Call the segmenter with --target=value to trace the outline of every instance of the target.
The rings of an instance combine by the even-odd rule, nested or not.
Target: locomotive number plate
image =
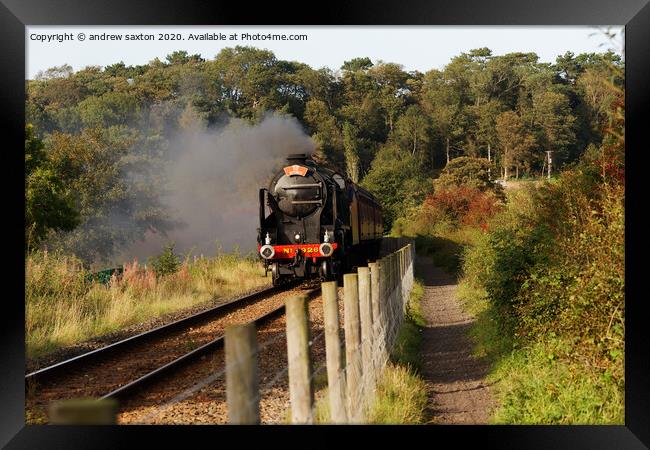
[[[274,246],[275,254],[274,258],[294,258],[298,249],[300,249],[305,257],[320,257],[324,256],[320,252],[320,244],[298,244],[296,245],[278,245]],[[331,243],[333,249],[336,249],[338,243]]]

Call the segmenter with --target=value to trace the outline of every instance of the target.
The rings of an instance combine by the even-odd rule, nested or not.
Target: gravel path
[[[425,289],[421,304],[423,314],[428,324],[423,331],[423,338],[421,350],[422,375],[426,382],[429,399],[428,409],[429,423],[436,424],[484,424],[488,422],[492,406],[492,401],[489,387],[485,380],[488,369],[487,362],[472,355],[473,345],[467,334],[474,320],[470,315],[464,312],[455,296],[457,284],[454,278],[438,267],[434,266],[430,258],[418,257],[417,262],[419,275],[423,280]]]

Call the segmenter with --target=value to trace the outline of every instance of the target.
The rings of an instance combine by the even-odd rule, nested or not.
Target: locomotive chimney
[[[287,156],[287,160],[289,164],[302,164],[304,165],[307,159],[307,155],[303,153],[298,153],[300,154],[290,154]]]

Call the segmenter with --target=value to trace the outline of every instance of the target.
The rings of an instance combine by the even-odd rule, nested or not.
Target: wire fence
[[[287,364],[272,380],[271,385],[288,374],[291,424],[313,424],[316,416],[316,404],[314,400],[314,379],[327,370],[328,399],[330,423],[366,423],[375,398],[377,383],[383,372],[405,316],[408,299],[414,283],[413,264],[415,254],[413,242],[401,240],[397,249],[367,267],[360,267],[356,274],[344,274],[343,299],[343,337],[341,336],[337,282],[322,283],[324,330],[312,340],[309,335],[309,320],[306,296],[294,296],[286,300],[286,318]],[[226,366],[233,366],[232,377],[226,376],[228,417],[229,423],[248,424],[260,423],[259,406],[261,392],[269,388],[268,384],[260,388],[255,381],[258,350],[255,341],[255,329],[251,323],[230,328],[226,333],[226,341],[231,340],[238,353],[226,351]],[[314,369],[309,347],[325,336],[326,360]],[[246,370],[234,370],[235,365]]]

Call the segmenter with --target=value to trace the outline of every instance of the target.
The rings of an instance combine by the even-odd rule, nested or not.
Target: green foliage
[[[362,58],[355,58],[349,61],[345,61],[341,68],[342,70],[354,72],[363,70],[367,70],[368,68],[372,67],[373,63],[371,61],[367,56]]]
[[[460,258],[464,246],[455,240],[446,238],[438,235],[418,234],[415,239],[417,253],[431,257],[435,265],[444,268],[448,273],[455,274],[459,272],[461,263]]]
[[[528,128],[521,116],[513,111],[505,111],[497,116],[495,120],[495,129],[498,142],[502,150],[501,158],[501,162],[504,172],[504,179],[507,180],[509,176],[509,170],[514,167],[519,168],[522,162],[526,162],[530,166],[533,155],[533,150],[536,144],[535,137]]]
[[[110,92],[98,97],[88,97],[77,105],[80,122],[86,128],[106,128],[115,125],[124,125],[132,123],[139,117],[139,110],[137,99],[127,92]]]
[[[422,315],[420,301],[424,293],[424,287],[421,282],[416,280],[414,284],[404,321],[399,331],[391,356],[391,361],[396,364],[409,367],[417,373],[420,369],[420,363],[419,352],[422,338],[421,329],[426,325],[426,321]]]
[[[462,254],[462,277],[458,292],[459,298],[477,318],[471,332],[476,344],[475,352],[488,358],[494,365],[491,376],[499,405],[492,419],[497,423],[547,423],[560,424],[623,423],[624,405],[624,267],[624,127],[622,90],[613,89],[617,96],[608,113],[609,127],[600,147],[592,145],[587,148],[580,163],[550,182],[536,186],[529,184],[508,191],[507,205],[490,220],[485,229]]]
[[[547,184],[537,190],[521,189],[510,197],[506,210],[490,223],[490,231],[478,239],[476,245],[464,252],[462,297],[477,310],[478,319],[473,334],[479,345],[476,349],[499,363],[494,376],[503,380],[500,385],[501,406],[496,415],[496,421],[512,423],[618,423],[622,420],[624,330],[624,224],[623,191],[620,186],[604,185],[595,179],[591,162],[586,161],[573,171],[563,173],[556,182]]]
[[[258,122],[270,109],[297,117],[317,144],[316,159],[362,183],[385,202],[386,225],[411,213],[432,189],[431,181],[445,165],[449,154],[451,170],[464,157],[482,159],[491,151],[493,179],[498,167],[525,177],[542,172],[547,151],[554,151],[554,170],[575,162],[589,144],[601,145],[609,108],[619,101],[622,62],[613,54],[563,55],[555,65],[543,64],[533,52],[495,55],[485,47],[454,56],[446,67],[423,72],[406,72],[401,65],[358,57],[344,63],[339,77],[329,68],[315,70],[303,63],[278,59],[270,50],[239,46],[223,49],[211,60],[179,50],[145,65],[127,66],[122,62],[103,67],[90,67],[74,72],[70,66],[53,67],[27,83],[26,119],[34,125],[34,134],[45,142],[54,175],[39,175],[39,192],[74,192],[74,204],[80,213],[79,227],[69,234],[55,232],[47,245],[75,252],[86,261],[106,259],[123,245],[142,237],[145,231],[163,232],[175,226],[158,200],[165,184],[163,166],[169,159],[169,143],[180,129],[199,122],[208,127],[221,124],[227,116]],[[461,169],[457,177],[445,172],[438,184],[470,182],[485,190],[485,168],[478,163]],[[48,197],[53,209],[60,209],[59,194]],[[620,157],[608,165],[621,168]],[[52,185],[56,179],[62,180],[59,188]]]
[[[410,207],[415,207],[423,200],[426,193],[431,190],[431,185],[423,175],[418,175],[419,170],[415,159],[408,156],[402,159],[391,159],[391,154],[394,148],[386,147],[380,150],[380,155],[376,158],[370,171],[362,181],[362,186],[368,189],[380,200],[385,228],[389,229],[394,220],[400,216]]]
[[[420,281],[416,279],[409,300],[407,314],[398,334],[391,356],[391,361],[386,367],[378,384],[375,399],[369,415],[369,422],[376,424],[421,424],[425,422],[427,400],[426,387],[424,381],[418,374],[420,366],[419,352],[422,338],[421,329],[426,324],[420,308],[420,302],[424,293],[424,287]]]
[[[43,142],[33,135],[33,126],[29,125],[26,127],[25,150],[25,226],[26,248],[34,248],[52,231],[60,230],[69,231],[79,224],[79,214],[75,207],[70,190],[66,188],[62,180],[61,174],[48,158]]]
[[[29,176],[35,169],[44,165],[47,159],[43,142],[34,135],[34,128],[32,124],[27,124],[25,130],[25,177]]]
[[[181,266],[180,258],[174,252],[174,243],[164,246],[162,253],[156,257],[150,258],[149,262],[153,268],[157,276],[164,276],[173,274],[177,272]]]
[[[491,422],[499,424],[614,424],[622,425],[624,421],[624,391],[621,385],[612,382],[611,376],[593,367],[572,360],[566,353],[574,349],[571,344],[554,337],[546,337],[529,348],[516,351],[502,360],[489,379],[497,381],[495,393],[500,405]]]
[[[467,157],[459,157],[450,161],[443,170],[439,178],[435,180],[435,186],[439,189],[462,186],[477,189],[481,191],[493,190],[494,191],[500,190],[500,186],[494,183],[490,180],[489,169],[494,168],[487,159]]]
[[[88,262],[106,259],[122,246],[141,238],[147,230],[167,231],[174,225],[160,202],[161,186],[164,180],[164,167],[156,151],[162,151],[160,139],[152,136],[144,136],[132,128],[120,126],[103,129],[99,128],[85,129],[78,134],[56,132],[49,135],[47,140],[48,152],[53,169],[60,175],[61,183],[69,189],[80,214],[80,225],[71,232],[54,234],[48,238],[48,246],[75,254]]]
[[[559,56],[554,64],[540,63],[536,53],[493,54],[485,47],[454,56],[444,68],[423,72],[405,72],[399,64],[371,61],[367,56],[344,62],[340,77],[327,68],[315,70],[305,64],[278,59],[271,51],[241,46],[224,49],[211,61],[179,51],[141,66],[112,65],[73,71],[70,66],[53,67],[27,83],[26,113],[29,124],[25,144],[27,245],[62,249],[88,262],[108,257],[122,246],[143,237],[146,231],[163,232],[177,226],[160,203],[170,140],[181,130],[196,123],[214,127],[228,116],[258,122],[269,109],[296,116],[318,145],[315,158],[357,180],[378,197],[384,208],[384,224],[395,234],[418,235],[418,249],[452,272],[462,267],[461,296],[478,317],[473,336],[481,343],[477,350],[502,363],[497,370],[501,381],[499,421],[558,423],[620,422],[622,415],[624,315],[624,63],[613,53]],[[251,281],[251,261],[239,272],[231,270],[243,263],[220,257],[219,263],[200,262],[184,270],[170,246],[153,263],[158,277],[132,270],[130,279],[118,285],[88,287],[77,257],[55,264],[37,258],[28,263],[28,345],[38,349],[75,341],[168,308],[170,292],[183,298],[178,304],[189,305],[191,279],[207,296],[219,292],[233,272],[249,274],[229,284],[242,286]],[[378,417],[392,417],[386,421],[419,421],[424,390],[413,372],[396,365],[394,376],[381,386],[385,401]],[[499,205],[504,196],[487,175],[533,177],[545,168],[546,151],[553,151],[553,173],[567,172],[541,188],[527,187],[509,191],[506,208]],[[403,353],[410,354],[417,337],[415,319],[402,331]],[[395,417],[401,406],[416,415]]]

